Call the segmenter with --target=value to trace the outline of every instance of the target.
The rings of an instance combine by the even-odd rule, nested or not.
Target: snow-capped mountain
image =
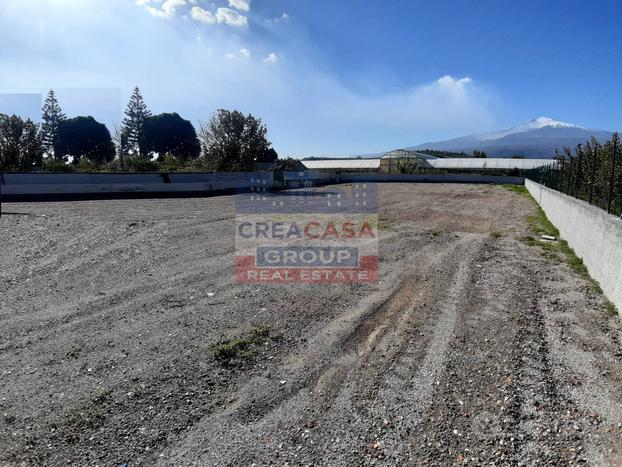
[[[501,138],[511,134],[523,133],[528,131],[540,129],[545,127],[556,128],[576,128],[585,130],[585,128],[569,123],[563,122],[546,117],[538,117],[517,126],[505,129],[486,133],[480,133],[472,135],[482,141],[492,140]]]
[[[470,153],[475,150],[485,151],[489,156],[506,157],[518,155],[530,158],[543,158],[552,157],[557,149],[561,150],[566,146],[573,148],[579,143],[583,143],[593,136],[602,142],[611,138],[612,132],[588,129],[577,125],[556,120],[546,117],[539,117],[514,127],[495,131],[473,134],[444,141],[421,144],[408,149],[421,150],[427,149],[445,151]]]

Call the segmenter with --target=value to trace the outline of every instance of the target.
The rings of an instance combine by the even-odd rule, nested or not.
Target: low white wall
[[[497,176],[493,175],[460,173],[450,174],[369,174],[341,173],[339,177],[338,181],[343,182],[366,182],[370,183],[391,182],[449,183],[506,184],[524,185],[524,177],[512,176]]]
[[[525,180],[525,186],[544,211],[550,221],[559,229],[561,237],[568,242],[578,256],[582,258],[592,277],[598,281],[606,295],[618,308],[622,311],[622,220],[605,212],[601,209],[584,202],[543,186],[530,180]]]

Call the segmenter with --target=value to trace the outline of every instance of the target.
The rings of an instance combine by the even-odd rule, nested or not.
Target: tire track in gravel
[[[593,415],[573,401],[564,376],[568,369],[559,367],[561,361],[553,358],[551,335],[547,330],[545,309],[540,301],[551,293],[543,284],[542,260],[530,258],[528,248],[509,239],[488,240],[481,255],[473,262],[476,273],[470,284],[471,293],[464,305],[456,331],[455,340],[457,344],[449,353],[447,370],[439,385],[439,390],[423,424],[415,438],[419,441],[414,458],[417,464],[459,464],[564,465],[585,462],[585,425],[592,425]]]
[[[240,390],[241,400],[232,407],[203,421],[174,451],[166,454],[163,463],[234,464],[252,462],[267,463],[271,459],[293,460],[306,453],[309,460],[322,454],[305,442],[300,430],[305,426],[317,426],[325,442],[341,419],[344,424],[353,417],[361,418],[356,424],[371,426],[382,418],[374,412],[374,398],[387,410],[409,412],[411,416],[399,424],[399,430],[394,430],[395,450],[398,455],[402,444],[399,439],[419,422],[416,415],[424,411],[434,389],[436,379],[443,370],[443,356],[449,344],[456,318],[458,304],[469,275],[469,263],[482,243],[477,238],[469,237],[448,246],[443,253],[421,255],[421,260],[413,273],[396,287],[385,301],[370,310],[345,336],[327,347],[325,337],[317,337],[324,349],[338,349],[331,354],[314,352],[304,357],[295,357],[297,371],[282,377],[288,381],[298,381],[275,397],[275,389],[269,381],[254,380]],[[442,279],[448,271],[453,277],[453,286],[446,297],[432,307],[435,312],[425,314],[434,324],[423,322],[416,325],[432,328],[428,338],[420,339],[418,352],[406,352],[412,344],[412,334],[407,332],[417,318],[414,311],[435,297],[426,296],[417,284],[431,269],[441,272],[435,279]],[[369,440],[344,440],[342,444],[356,447],[356,455],[363,459],[367,457],[366,448]],[[260,433],[266,438],[266,444],[249,450],[250,441]],[[185,458],[187,451],[200,452],[203,442],[207,448],[199,458]],[[400,384],[383,383],[389,371]],[[209,441],[201,439],[207,424],[213,436]],[[335,332],[333,323],[322,330],[324,334]],[[340,454],[334,451],[331,460],[340,462]],[[335,327],[344,328],[342,316]],[[360,407],[360,401],[367,401],[367,407]],[[352,452],[343,451],[351,461]],[[460,258],[458,264],[452,264],[453,258]],[[331,420],[323,427],[322,420]],[[229,458],[221,456],[227,451]],[[330,365],[322,365],[328,359]],[[407,375],[398,376],[400,371]]]
[[[231,223],[213,218],[228,214],[235,204],[231,196],[213,200],[139,201],[58,205],[59,215],[3,219],[0,230],[8,236],[8,248],[0,254],[7,265],[0,281],[7,284],[0,358],[0,464],[61,465],[155,465],[296,465],[513,464],[574,463],[584,459],[596,465],[611,464],[620,452],[622,390],[619,325],[601,315],[602,299],[589,293],[589,285],[563,264],[546,262],[537,250],[516,240],[528,233],[522,217],[534,210],[530,200],[496,187],[383,184],[386,227],[380,239],[381,282],[369,285],[259,287],[232,283],[233,262],[224,261],[233,244]],[[210,344],[240,336],[256,325],[267,325],[281,337],[257,348],[253,357],[222,367],[211,354]],[[58,264],[64,265],[80,245],[94,250],[88,262],[77,260],[60,279],[51,265],[17,283],[8,276],[59,255]],[[111,245],[118,241],[138,254],[122,258]],[[27,210],[45,214],[51,205],[32,204]],[[490,229],[503,233],[500,240],[489,237]],[[123,234],[134,221],[137,235]],[[63,238],[86,240],[66,244]],[[31,334],[15,338],[23,330]]]
[[[383,381],[372,404],[366,407],[368,425],[377,429],[369,434],[368,444],[362,452],[365,461],[380,459],[389,463],[402,463],[412,459],[412,445],[411,435],[425,419],[425,415],[434,398],[440,377],[445,371],[446,355],[452,341],[461,306],[472,276],[472,263],[482,247],[481,236],[468,234],[458,249],[445,259],[449,261],[436,279],[438,285],[450,283],[452,287],[445,289],[426,283],[426,294],[415,310],[415,315],[421,317],[414,329],[418,330],[420,339],[416,341],[410,340],[405,348],[396,355],[386,374],[382,375]]]

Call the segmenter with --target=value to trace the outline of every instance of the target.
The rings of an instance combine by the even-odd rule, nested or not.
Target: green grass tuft
[[[538,206],[535,214],[527,216],[527,221],[528,225],[533,233],[537,235],[548,235],[556,237],[559,237],[559,231],[548,219],[546,215],[542,209]]]
[[[613,317],[614,316],[618,315],[619,313],[616,307],[611,301],[607,300],[605,302],[605,307],[607,314]]]
[[[500,186],[503,186],[501,187],[507,190],[528,198],[532,198],[529,192],[524,185],[519,185],[505,184]]]
[[[388,219],[383,217],[378,219],[378,230],[392,230],[395,225],[395,224]]]
[[[225,339],[213,344],[210,348],[215,359],[223,363],[229,363],[234,360],[240,360],[250,358],[255,352],[257,347],[271,340],[276,340],[276,338],[271,332],[269,327],[262,325],[250,329],[249,332],[242,336],[234,339]]]

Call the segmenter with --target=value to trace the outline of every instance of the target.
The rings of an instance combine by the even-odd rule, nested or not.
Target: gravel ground
[[[497,465],[622,464],[622,327],[619,319],[605,314],[602,296],[565,264],[545,257],[540,248],[519,241],[529,233],[524,217],[536,209],[532,200],[499,187],[450,184],[381,184],[380,283],[361,285],[242,285],[234,282],[234,196],[194,199],[7,204],[0,222],[0,465],[300,465],[493,464]],[[224,339],[245,338],[260,329],[260,336],[241,357],[225,361],[216,360],[212,346]]]

